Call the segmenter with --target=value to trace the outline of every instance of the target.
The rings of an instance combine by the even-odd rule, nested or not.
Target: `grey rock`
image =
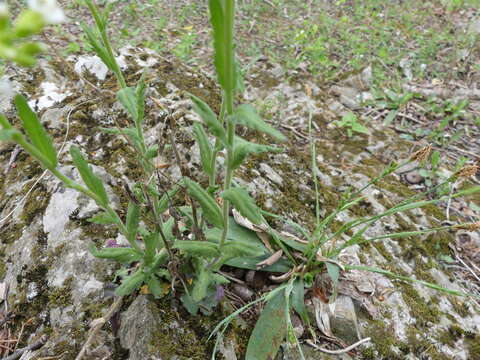
[[[283,180],[281,176],[267,164],[265,163],[261,163],[259,167],[261,172],[270,180],[279,186],[283,186]]]
[[[351,298],[347,296],[339,295],[335,302],[335,309],[333,314],[330,318],[330,326],[333,334],[350,344],[358,341],[360,337],[355,307]]]
[[[467,32],[471,34],[480,34],[480,18],[476,18],[468,25]]]

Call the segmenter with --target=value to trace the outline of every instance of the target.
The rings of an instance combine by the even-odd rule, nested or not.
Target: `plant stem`
[[[213,187],[216,183],[216,166],[218,151],[217,149],[219,149],[221,144],[220,140],[217,138],[215,141],[214,149],[212,154],[211,165],[212,173],[209,179],[209,186]],[[219,117],[219,120],[222,124],[223,125],[225,121],[225,95],[223,92],[222,97],[222,99]]]
[[[234,54],[233,31],[235,4],[235,0],[225,0],[224,20],[225,38],[227,52],[225,55],[226,77],[226,82],[224,90],[227,128],[227,144],[226,148],[227,152],[225,180],[224,181],[224,192],[230,188],[233,172],[234,145],[235,125],[234,118],[235,74]],[[221,239],[219,245],[219,249],[221,253],[225,241],[228,233],[230,202],[224,198],[223,207],[224,227]]]

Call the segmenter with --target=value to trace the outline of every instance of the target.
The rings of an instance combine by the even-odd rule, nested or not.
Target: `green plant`
[[[180,39],[180,43],[178,45],[174,47],[173,52],[176,56],[185,61],[191,60],[193,47],[197,38],[197,35],[190,30],[192,29],[187,29],[187,32],[183,33]]]
[[[358,122],[358,118],[357,117],[353,112],[346,113],[348,114],[343,115],[341,120],[337,120],[333,122],[336,126],[345,130],[347,134],[348,137],[350,137],[355,133],[365,134],[369,134],[369,131],[365,126]]]
[[[426,161],[432,148],[423,148],[402,164],[393,163],[361,189],[345,193],[334,211],[321,219],[319,208],[319,188],[316,163],[316,143],[311,139],[311,159],[316,198],[316,227],[312,233],[294,223],[307,239],[307,244],[283,236],[268,225],[266,218],[281,218],[259,209],[246,190],[232,183],[234,174],[249,154],[280,151],[278,147],[250,142],[235,134],[239,124],[282,141],[286,139],[284,135],[263,121],[250,104],[236,105],[235,100],[241,89],[241,75],[235,55],[234,36],[235,0],[210,0],[209,5],[214,41],[214,63],[222,93],[222,105],[218,115],[202,100],[192,95],[194,110],[203,121],[194,124],[193,131],[200,150],[202,168],[208,178],[208,185],[203,187],[185,174],[181,182],[166,191],[156,182],[158,174],[152,160],[159,154],[156,146],[147,147],[144,134],[146,82],[143,74],[135,87],[129,86],[116,60],[107,34],[108,8],[101,13],[91,0],[85,0],[95,20],[95,28],[82,24],[90,46],[117,78],[120,90],[115,94],[130,118],[129,126],[101,129],[106,132],[122,136],[137,156],[142,176],[128,192],[129,203],[124,219],[113,209],[102,181],[93,171],[77,146],[70,147],[71,158],[83,181],[77,183],[60,172],[56,151],[50,138],[22,96],[16,95],[15,104],[26,135],[14,128],[4,116],[0,116],[0,140],[15,141],[68,187],[77,190],[94,200],[101,211],[89,221],[99,224],[113,224],[127,240],[130,247],[91,248],[93,256],[114,260],[127,266],[121,271],[122,281],[116,292],[120,295],[130,294],[144,284],[156,298],[164,296],[162,280],[183,288],[181,299],[185,307],[191,314],[210,313],[219,300],[219,289],[229,281],[219,272],[223,265],[255,269],[274,255],[259,240],[256,234],[238,225],[229,215],[232,208],[249,221],[269,235],[275,252],[280,251],[285,255],[261,270],[284,273],[285,282],[227,317],[213,330],[216,337],[213,359],[222,336],[233,318],[247,308],[260,302],[265,302],[265,307],[257,322],[247,347],[246,358],[250,360],[273,359],[285,338],[290,347],[297,347],[304,358],[292,327],[291,312],[297,312],[315,338],[315,332],[310,327],[304,300],[304,289],[314,286],[314,280],[320,273],[328,273],[334,286],[330,301],[334,301],[341,272],[353,269],[372,271],[460,296],[470,296],[460,291],[446,289],[434,284],[396,274],[379,268],[341,264],[338,259],[342,251],[351,246],[377,241],[415,236],[453,228],[474,228],[479,224],[465,224],[384,234],[371,238],[363,236],[370,226],[384,217],[480,191],[478,186],[451,193],[445,191],[444,186],[472,172],[460,169],[444,181],[389,208],[384,213],[361,217],[342,224],[339,228],[333,226],[336,216],[361,202],[363,191],[413,160]],[[346,128],[349,137],[355,132],[368,133],[352,112],[344,116],[338,126]],[[181,207],[172,201],[178,193],[189,199]],[[218,158],[221,151],[225,154],[224,165],[220,168]],[[343,234],[348,234],[348,241],[339,241]],[[167,209],[171,210],[169,218],[163,215]],[[438,197],[430,198],[436,191]],[[310,136],[312,119],[310,115]]]
[[[4,1],[0,5],[0,59],[13,62],[22,66],[31,66],[35,64],[37,55],[43,51],[44,47],[38,42],[28,40],[29,38],[42,32],[45,26],[62,22],[65,18],[62,10],[53,2],[46,5],[33,0],[28,9],[22,9],[20,13],[16,18],[13,23],[10,20],[10,13],[7,5]]]

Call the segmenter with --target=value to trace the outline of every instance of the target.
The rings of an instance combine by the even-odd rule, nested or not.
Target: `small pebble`
[[[423,182],[424,180],[424,179],[417,171],[414,171],[407,173],[405,176],[406,181],[410,183],[411,184],[419,184]]]
[[[233,292],[237,295],[243,300],[245,301],[249,301],[253,298],[254,294],[254,292],[246,286],[239,284],[234,284],[233,287]]]

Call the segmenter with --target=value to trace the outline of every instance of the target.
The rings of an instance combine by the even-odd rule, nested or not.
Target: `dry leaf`
[[[267,266],[270,266],[277,262],[282,256],[283,254],[283,250],[280,249],[271,255],[271,256],[264,260],[256,264],[257,269],[261,269]]]

